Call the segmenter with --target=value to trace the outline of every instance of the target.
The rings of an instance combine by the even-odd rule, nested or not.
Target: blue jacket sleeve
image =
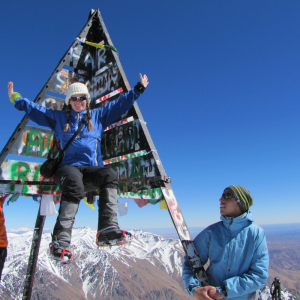
[[[55,116],[55,111],[49,108],[47,108],[33,102],[32,102],[25,98],[20,97],[15,100],[15,108],[19,110],[20,111],[25,111],[26,115],[29,119],[42,126],[50,127],[53,131],[55,128],[55,123],[56,125]]]
[[[118,118],[127,111],[131,108],[134,103],[135,100],[139,98],[140,94],[136,89],[133,89],[121,96],[117,99],[104,106],[103,108],[99,110],[100,115],[99,116],[99,117],[103,117],[103,128],[105,128],[110,125]]]
[[[208,235],[206,230],[204,230],[195,238],[194,243],[197,250],[200,256],[201,261],[204,265],[207,261],[209,256],[208,257],[209,251],[208,253],[209,247],[209,235]],[[190,291],[188,286],[195,285],[199,286],[199,281],[195,278],[188,261],[187,257],[185,256],[183,261],[182,278],[186,289],[188,293],[192,296],[194,296],[194,290],[197,288],[194,288]],[[200,251],[201,248],[201,253]]]
[[[199,281],[195,278],[193,273],[190,267],[187,257],[185,255],[183,262],[182,277],[184,284],[185,287],[188,293],[193,296],[194,292],[193,290],[191,291],[189,290],[189,286],[192,285],[200,286],[199,285]]]
[[[248,294],[257,290],[264,286],[267,282],[268,276],[269,258],[267,244],[264,231],[261,229],[259,232],[255,242],[255,249],[249,270],[241,276],[236,276],[228,279],[224,281],[227,293],[227,297],[230,298],[238,297],[242,295]]]

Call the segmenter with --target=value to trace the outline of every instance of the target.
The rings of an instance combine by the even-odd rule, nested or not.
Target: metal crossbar
[[[171,181],[170,177],[164,176],[155,176],[151,177],[146,177],[128,178],[124,178],[117,180],[121,183],[134,182],[153,182],[160,181],[164,183],[171,183]],[[53,182],[45,181],[31,181],[13,180],[0,180],[0,184],[5,184],[24,185],[30,185],[49,186],[56,186],[58,185]]]

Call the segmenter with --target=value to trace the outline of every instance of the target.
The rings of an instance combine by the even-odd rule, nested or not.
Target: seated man
[[[187,291],[191,295],[200,300],[205,299],[256,299],[258,295],[258,290],[266,284],[268,277],[268,273],[269,259],[266,238],[262,228],[254,224],[253,220],[249,207],[253,204],[253,200],[248,190],[243,187],[236,185],[231,185],[225,189],[221,197],[220,202],[221,221],[209,226],[204,230],[195,238],[194,242],[203,264],[210,260],[210,265],[207,270],[208,276],[211,286],[203,287],[199,287],[199,283],[192,272],[188,261],[186,257],[184,258],[183,269],[183,280]]]

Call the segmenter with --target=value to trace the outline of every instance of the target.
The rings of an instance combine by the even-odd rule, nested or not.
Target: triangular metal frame
[[[133,109],[136,117],[139,121],[140,126],[147,144],[147,155],[152,155],[155,162],[156,173],[152,176],[129,179],[126,182],[137,181],[150,182],[161,189],[162,195],[161,199],[165,199],[167,204],[170,215],[191,265],[192,270],[199,281],[200,286],[208,285],[208,280],[202,264],[189,232],[170,184],[170,180],[167,176],[153,142],[137,103],[135,102]],[[98,34],[104,36],[107,44],[113,46],[112,42],[99,10],[99,9],[90,12],[89,20],[80,32],[77,40],[76,38],[64,55],[39,93],[33,101],[39,104],[47,97],[57,75],[63,69],[65,65],[74,65],[74,56],[72,53],[76,47],[79,47],[79,42],[87,37],[91,38],[90,29],[95,28],[95,24],[99,24]],[[33,285],[33,281],[39,249],[40,242],[45,218],[38,213],[36,224],[34,231],[31,249],[23,293],[23,299],[30,299]],[[0,153],[0,166],[2,164],[14,145],[20,138],[21,133],[24,131],[29,120],[25,115]],[[121,89],[125,92],[131,89],[118,56],[115,51],[111,51],[124,84]],[[1,184],[24,184],[21,180],[0,180]],[[88,75],[91,79],[96,74],[96,70],[94,69]],[[38,181],[25,181],[25,184],[34,184],[38,183]],[[45,182],[46,185],[54,185],[50,182]],[[79,64],[81,58],[78,58],[77,65]],[[95,42],[99,43],[101,41],[97,40],[90,42]],[[93,99],[95,105],[96,101]]]

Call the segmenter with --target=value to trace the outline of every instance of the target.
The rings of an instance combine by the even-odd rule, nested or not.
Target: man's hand
[[[212,290],[214,289],[217,290],[213,287],[211,286],[207,286],[205,287],[201,287],[194,290],[194,298],[196,298],[198,300],[209,300],[214,299],[210,297],[210,294],[215,295],[214,294],[216,293]],[[212,291],[213,292],[209,293],[211,292],[209,291]]]
[[[148,84],[149,84],[147,75],[145,74],[143,77],[141,73],[139,73],[140,77],[140,83],[146,88]]]
[[[13,82],[8,82],[8,95],[10,99],[12,95],[14,93],[13,88]]]
[[[215,287],[211,287],[213,288],[209,290],[208,293],[209,297],[211,297],[211,298],[216,300],[221,299],[225,298],[224,297],[222,294],[217,291]]]

